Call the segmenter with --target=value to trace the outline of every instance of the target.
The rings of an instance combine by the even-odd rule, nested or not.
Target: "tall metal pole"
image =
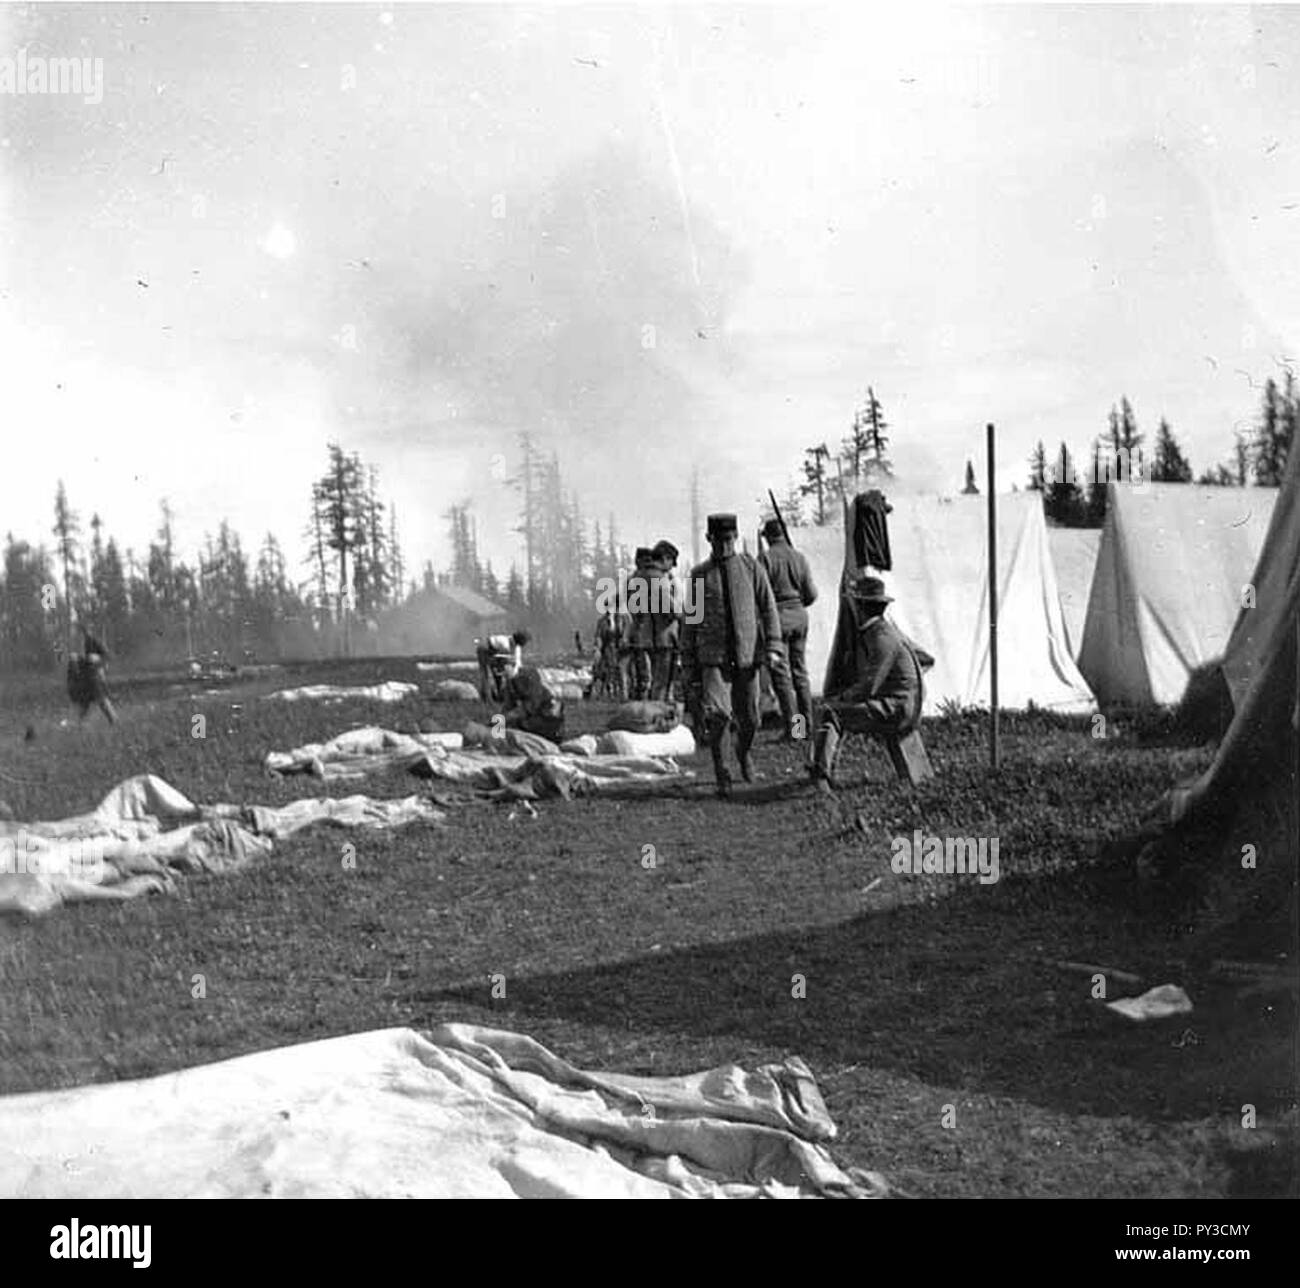
[[[997,623],[998,612],[995,471],[995,426],[990,423],[987,427],[988,575],[990,681],[990,765],[996,771],[999,767],[999,717]]]

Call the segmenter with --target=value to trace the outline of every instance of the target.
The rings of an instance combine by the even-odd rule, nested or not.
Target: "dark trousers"
[[[495,653],[492,649],[480,646],[477,652],[480,676],[480,694],[484,702],[497,702],[503,699],[506,679],[506,668],[510,660]]]
[[[828,779],[832,776],[844,733],[855,733],[869,735],[902,735],[911,727],[909,710],[901,700],[875,698],[862,703],[846,703],[831,701],[823,703],[819,715],[813,766],[814,776]]]
[[[629,650],[630,657],[629,696],[632,700],[646,700],[650,696],[652,681],[652,669],[651,650],[643,647],[635,647]]]
[[[748,754],[759,725],[759,673],[757,667],[705,666],[701,668],[701,703],[704,726],[716,764],[720,761],[725,734],[734,723],[737,730],[737,755],[742,759]]]
[[[786,733],[795,734],[794,718],[796,714],[803,717],[802,737],[811,737],[813,730],[812,698],[806,659],[807,632],[804,626],[783,634],[787,658],[787,668],[772,671],[772,682],[781,711]]]
[[[673,647],[658,647],[653,650],[651,661],[651,682],[649,696],[651,700],[666,701],[671,699],[670,686],[670,674],[673,670],[672,661],[675,651]]]

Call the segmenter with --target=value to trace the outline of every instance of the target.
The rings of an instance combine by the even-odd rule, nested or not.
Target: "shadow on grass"
[[[983,893],[947,902],[952,907],[910,906],[864,914],[834,925],[769,933],[575,970],[512,979],[506,1013],[523,1028],[528,1017],[573,1021],[619,1030],[682,1033],[799,1053],[816,1067],[868,1065],[942,1087],[1015,1098],[1074,1114],[1129,1117],[1167,1124],[1236,1112],[1248,1100],[1269,1113],[1291,1093],[1294,1071],[1288,1057],[1295,1008],[1285,1001],[1237,1003],[1231,994],[1161,974],[1158,953],[1149,955],[1141,988],[1110,984],[1111,999],[1170,981],[1196,988],[1193,1014],[1139,1025],[1115,1014],[1091,996],[1092,978],[1051,964],[1054,957],[1070,957],[1070,916],[1058,889],[1038,911],[1028,890],[1008,904]],[[1133,967],[1133,929],[1116,910],[1110,954],[1107,965]],[[481,990],[452,989],[424,995],[424,1001],[481,1002]],[[1069,897],[1087,897],[1075,882]],[[1060,884],[1046,877],[1024,885]],[[801,976],[807,996],[794,997]]]

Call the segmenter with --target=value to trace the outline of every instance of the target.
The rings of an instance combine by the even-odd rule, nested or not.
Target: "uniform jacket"
[[[653,645],[656,649],[676,648],[679,643],[682,612],[680,589],[670,568],[661,567],[654,573],[655,585],[651,588],[656,592],[655,606],[656,610],[652,616]]]
[[[655,574],[656,570],[653,564],[638,564],[626,580],[625,591],[629,623],[624,639],[625,646],[635,649],[651,649],[654,645],[654,623],[650,608],[652,601],[651,579]]]
[[[806,632],[808,625],[807,607],[817,600],[817,592],[807,559],[784,539],[780,538],[772,541],[759,560],[768,575],[777,604],[783,635],[797,630]]]
[[[777,604],[765,570],[750,556],[739,551],[723,561],[711,559],[692,570],[687,614],[682,633],[682,658],[688,669],[703,666],[723,666],[732,662],[745,667],[759,663],[765,648],[782,649],[782,636]],[[724,576],[729,588],[735,635],[736,657],[730,655],[723,589]]]
[[[863,702],[873,698],[897,702],[901,713],[918,716],[921,699],[921,673],[910,643],[900,630],[883,616],[878,616],[863,623],[858,632],[855,656],[855,681],[838,695],[826,695],[842,702]]]

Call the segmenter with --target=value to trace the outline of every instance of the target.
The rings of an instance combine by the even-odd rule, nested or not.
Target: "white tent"
[[[989,698],[989,649],[987,589],[987,510],[983,496],[890,496],[889,530],[893,568],[883,577],[895,601],[888,612],[893,621],[937,660],[926,678],[926,714],[935,714],[943,704],[987,705]],[[1092,697],[1070,654],[1039,496],[1031,493],[998,494],[999,705],[1012,709],[1034,705],[1067,713],[1093,710]],[[854,562],[845,526],[797,529],[792,535],[797,547],[809,557],[820,596],[810,613],[809,668],[815,694],[821,692],[835,634],[843,569]]]
[[[1049,548],[1056,576],[1068,643],[1073,657],[1077,660],[1081,649],[1089,598],[1101,537],[1100,529],[1048,527]]]
[[[1158,812],[1176,827],[1170,838],[1207,828],[1220,834],[1218,846],[1194,845],[1183,850],[1192,857],[1230,858],[1214,867],[1258,905],[1248,914],[1270,916],[1284,899],[1295,917],[1295,867],[1300,854],[1300,643],[1300,451],[1293,448],[1283,486],[1277,491],[1266,539],[1250,580],[1255,602],[1239,612],[1221,664],[1234,707],[1233,720],[1208,769],[1197,779],[1169,793]],[[1242,858],[1248,846],[1255,859],[1255,870],[1243,869]]]
[[[1201,487],[1184,484],[1111,485],[1108,490],[1108,513],[1100,544],[1078,664],[1099,701],[1107,705],[1174,704],[1181,698],[1193,672],[1222,657],[1264,541],[1277,490]]]

